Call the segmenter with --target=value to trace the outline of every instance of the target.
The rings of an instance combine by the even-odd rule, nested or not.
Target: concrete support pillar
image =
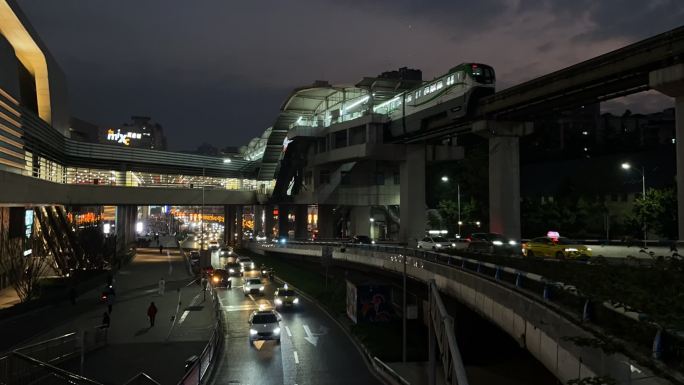
[[[236,207],[236,220],[235,233],[237,234],[235,242],[236,242],[236,245],[241,246],[242,244],[244,230],[243,227],[243,207],[244,206],[240,205]]]
[[[123,256],[131,244],[135,241],[135,225],[137,217],[137,206],[133,206],[119,205],[116,210],[116,252],[117,256]]]
[[[295,205],[295,238],[298,240],[306,240],[309,238],[308,229],[308,205]]]
[[[684,240],[684,64],[679,64],[649,73],[649,86],[667,95],[675,98],[676,167],[677,169],[676,179],[677,187],[678,212],[678,240]]]
[[[410,247],[414,247],[419,239],[424,236],[426,228],[426,208],[425,169],[426,165],[424,145],[406,145],[406,160],[400,164],[400,214],[401,222],[399,236],[399,240],[405,243]]]
[[[265,233],[264,227],[265,211],[264,206],[260,205],[253,206],[254,220],[254,238],[262,233]]]
[[[272,239],[274,234],[273,230],[275,226],[274,216],[273,212],[275,206],[269,205],[265,207],[265,212],[264,231],[265,235],[268,239]]]
[[[289,238],[289,223],[288,216],[290,207],[287,205],[278,205],[278,228],[279,238],[282,239],[284,238],[287,239]]]
[[[350,217],[350,231],[352,236],[356,236],[360,235],[367,236],[371,237],[371,224],[370,220],[371,216],[371,206],[356,206],[351,208]]]
[[[533,124],[529,122],[485,121],[478,121],[473,124],[473,131],[489,138],[489,211],[490,231],[516,239],[520,239],[521,235],[520,212],[520,174],[519,137],[533,133]]]
[[[224,205],[224,242],[231,245],[235,244],[235,207],[231,205]]]
[[[335,222],[335,218],[333,209],[333,205],[318,205],[317,221],[318,237],[320,239],[328,239],[335,238],[337,234],[334,234]]]
[[[520,177],[519,154],[519,138],[515,136],[491,136],[489,140],[489,194],[490,232],[499,233],[515,239],[520,239],[521,235],[520,212]]]

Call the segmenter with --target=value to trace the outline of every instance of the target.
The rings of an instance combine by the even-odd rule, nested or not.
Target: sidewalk
[[[114,284],[117,293],[111,316],[111,323],[107,346],[86,355],[83,375],[105,384],[120,385],[140,372],[144,372],[163,385],[177,383],[184,373],[184,362],[189,356],[201,353],[210,336],[214,325],[210,295],[203,303],[200,287],[191,282],[193,278],[187,274],[184,261],[177,249],[165,249],[162,256],[157,248],[139,249],[133,262],[117,273]],[[80,311],[69,321],[33,338],[33,343],[75,331],[91,328],[100,324],[107,305],[90,303],[88,307]],[[151,301],[155,302],[158,311],[155,326],[150,328],[146,312]],[[78,373],[80,366],[77,359],[62,366],[66,369]],[[158,281],[162,276],[167,283],[164,296],[158,295]],[[98,289],[85,295],[96,299],[102,289]],[[171,246],[176,243],[171,237],[166,244]]]

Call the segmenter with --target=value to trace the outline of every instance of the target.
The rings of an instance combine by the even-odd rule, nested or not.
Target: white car
[[[237,262],[241,265],[244,270],[244,271],[251,270],[255,269],[255,263],[248,257],[238,257]]]
[[[250,325],[249,340],[250,345],[252,345],[254,341],[261,340],[275,340],[278,345],[280,342],[281,331],[280,326],[281,316],[275,310],[269,310],[267,311],[256,311],[252,313],[248,321]]]
[[[456,246],[456,244],[451,242],[443,237],[426,237],[419,241],[417,246],[418,248],[435,250],[451,248]]]
[[[253,293],[254,294],[264,295],[265,286],[264,285],[259,278],[249,278],[244,281],[243,290],[245,296]]]

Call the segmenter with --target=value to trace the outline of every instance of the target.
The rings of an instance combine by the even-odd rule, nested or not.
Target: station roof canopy
[[[277,127],[288,127],[293,123],[301,116],[310,116],[318,112],[333,108],[350,97],[357,97],[364,91],[351,85],[332,85],[325,81],[316,81],[310,86],[301,87],[294,90],[281,106],[280,112],[275,125]]]

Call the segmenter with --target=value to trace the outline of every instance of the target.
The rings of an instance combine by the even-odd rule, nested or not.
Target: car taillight
[[[471,237],[467,237],[465,238],[466,242],[471,242],[472,240],[472,238]]]

